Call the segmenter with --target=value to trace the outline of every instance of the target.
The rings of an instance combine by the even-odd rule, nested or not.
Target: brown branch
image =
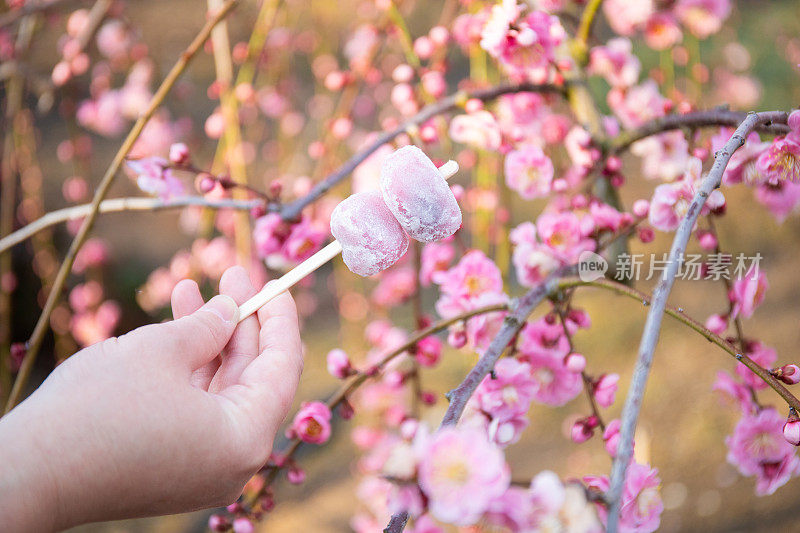
[[[493,87],[466,92],[460,91],[423,108],[420,112],[405,121],[395,128],[382,134],[368,146],[353,156],[335,171],[314,186],[307,195],[281,207],[279,211],[283,220],[296,220],[299,216],[304,207],[312,203],[342,181],[373,153],[384,144],[390,142],[413,126],[417,126],[436,116],[450,112],[461,107],[468,99],[476,99],[486,102],[507,94],[522,92],[532,92],[564,94],[564,87],[552,85],[541,85],[526,83],[520,84],[505,84]]]
[[[50,317],[55,307],[70,273],[76,256],[83,244],[87,239],[97,217],[101,203],[108,192],[121,165],[147,123],[161,104],[191,60],[202,47],[215,25],[225,18],[240,0],[227,0],[223,7],[209,19],[172,68],[152,98],[147,108],[134,125],[106,171],[95,193],[90,211],[73,241],[61,265],[49,295],[29,341],[27,350],[4,411],[9,412],[21,398],[23,391],[31,372],[48,327]]]
[[[770,125],[776,123],[786,123],[788,117],[786,112],[768,112],[764,113],[749,113],[737,128],[732,136],[717,153],[711,170],[701,183],[688,209],[675,234],[669,256],[669,262],[654,292],[639,349],[639,353],[621,418],[620,442],[617,456],[612,467],[610,486],[607,497],[610,504],[607,527],[609,532],[616,533],[626,471],[633,452],[633,435],[638,417],[668,297],[676,276],[689,239],[701,211],[709,195],[720,185],[723,174],[733,153],[744,144],[749,133],[760,125]]]
[[[98,209],[98,213],[112,213],[136,211],[155,211],[195,206],[217,209],[250,210],[265,203],[261,200],[251,200],[243,201],[226,199],[214,200],[209,200],[202,197],[190,196],[165,201],[159,198],[137,197],[120,198],[105,200],[101,203]],[[0,240],[0,253],[24,241],[43,230],[63,222],[79,219],[88,215],[92,209],[92,204],[83,204],[49,212]]]
[[[21,7],[7,12],[0,16],[0,28],[13,24],[18,20],[28,15],[52,9],[56,7],[60,4],[66,3],[69,0],[41,0],[37,2],[27,2]]]
[[[745,112],[715,109],[714,110],[698,111],[682,114],[675,114],[657,118],[635,129],[624,131],[611,140],[606,147],[606,152],[615,154],[624,151],[637,141],[654,135],[672,130],[684,128],[695,128],[717,126],[726,126],[735,127],[742,123],[747,116]],[[788,126],[776,120],[768,120],[757,124],[754,130],[773,134],[785,134],[789,132]]]

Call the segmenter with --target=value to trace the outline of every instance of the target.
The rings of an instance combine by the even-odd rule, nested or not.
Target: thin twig
[[[190,196],[177,198],[170,200],[163,200],[159,198],[133,197],[109,199],[101,202],[98,212],[102,214],[133,211],[155,211],[195,206],[218,209],[248,210],[265,204],[261,199],[243,201],[227,199],[211,200],[201,197]],[[0,240],[0,253],[29,238],[47,228],[71,220],[79,219],[88,215],[92,210],[92,204],[83,204],[50,212]]]
[[[78,252],[88,237],[98,214],[99,208],[125,158],[149,120],[161,104],[191,60],[202,47],[215,25],[225,18],[240,0],[227,0],[223,7],[209,19],[190,45],[181,55],[151,99],[147,108],[134,125],[106,171],[95,193],[90,211],[73,241],[60,267],[52,288],[29,341],[26,353],[5,408],[6,413],[12,409],[20,399],[47,330],[50,317],[58,301]]]
[[[493,87],[466,92],[461,91],[442,99],[435,103],[425,107],[418,113],[395,128],[382,134],[368,146],[353,156],[335,171],[314,186],[307,195],[279,208],[279,212],[284,220],[296,220],[299,216],[304,207],[312,203],[342,181],[373,153],[382,146],[408,130],[411,126],[416,126],[434,117],[457,109],[470,99],[477,99],[485,102],[496,99],[502,95],[521,92],[564,93],[564,88],[554,85],[541,85],[526,83],[520,84],[505,84]]]
[[[27,2],[21,7],[7,12],[0,16],[0,28],[10,25],[14,23],[21,18],[35,13],[48,10],[56,7],[60,4],[65,3],[69,0],[41,0],[37,2]]]
[[[733,153],[745,143],[747,135],[758,126],[786,122],[787,114],[783,112],[768,112],[766,113],[749,113],[723,147],[717,153],[711,170],[701,183],[675,235],[669,256],[668,264],[655,290],[645,326],[631,383],[621,417],[620,444],[612,468],[610,486],[607,497],[610,504],[607,526],[608,531],[615,533],[617,529],[622,493],[627,467],[633,453],[633,437],[653,357],[668,296],[673,284],[689,239],[701,210],[710,194],[720,185],[722,176]]]

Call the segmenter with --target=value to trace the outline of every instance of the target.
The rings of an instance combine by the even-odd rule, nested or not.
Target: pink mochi
[[[406,253],[410,241],[398,222],[386,206],[379,191],[369,191],[354,194],[343,201],[331,213],[331,233],[342,245],[344,262],[351,271],[362,276],[370,276],[390,267]]]
[[[387,157],[383,162],[380,186],[384,202],[406,232],[414,239],[424,242],[438,241],[453,234],[461,227],[462,215],[456,199],[446,181],[432,161],[417,146],[405,146]]]

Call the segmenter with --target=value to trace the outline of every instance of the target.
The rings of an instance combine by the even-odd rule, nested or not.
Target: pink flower
[[[727,18],[730,13],[730,0],[679,0],[675,8],[675,13],[684,25],[696,36],[701,39],[704,39],[720,30],[723,20]]]
[[[648,19],[644,30],[646,43],[652,48],[656,50],[667,50],[682,40],[683,36],[681,31],[677,23],[671,13],[667,12],[660,12],[655,14]]]
[[[755,405],[749,388],[745,385],[737,381],[729,374],[721,370],[717,374],[717,378],[711,390],[722,392],[727,395],[736,402],[743,413],[749,413],[755,410]]]
[[[762,367],[767,368],[771,368],[777,359],[777,354],[775,350],[756,341],[751,343],[747,347],[747,355],[755,362]],[[756,390],[765,388],[767,384],[742,363],[736,363],[736,372],[745,384]]]
[[[509,237],[514,246],[512,257],[518,281],[525,286],[532,287],[557,268],[560,264],[553,251],[549,247],[537,242],[536,227],[530,222],[525,222],[511,231]]]
[[[619,432],[620,432],[621,423],[620,419],[615,419],[608,423],[603,434],[603,439],[605,443],[605,448],[611,457],[616,457],[620,438]]]
[[[434,336],[429,336],[419,341],[416,345],[414,352],[414,357],[419,364],[425,367],[432,367],[437,364],[441,357],[443,346],[441,340]]]
[[[339,379],[344,379],[353,373],[353,367],[347,354],[342,349],[333,349],[327,355],[327,368],[329,373],[333,376]]]
[[[429,510],[434,517],[441,521],[461,526],[474,524],[488,508],[491,501],[503,494],[509,486],[510,474],[502,453],[497,446],[487,441],[484,431],[473,428],[446,427],[429,436],[423,431],[418,431],[414,445],[419,459],[418,470],[419,485],[428,499]]]
[[[446,242],[433,242],[426,243],[422,249],[420,276],[420,282],[425,288],[431,284],[434,273],[447,270],[455,256],[455,250],[451,244]]]
[[[372,293],[371,297],[373,302],[378,305],[387,308],[396,306],[406,301],[413,295],[417,288],[416,275],[413,268],[397,268],[385,272],[381,277],[381,280]]]
[[[634,1],[626,0],[608,0],[603,3],[603,9],[606,19],[616,33],[627,36],[632,35],[637,29],[641,28],[655,10],[652,0],[638,0]]]
[[[650,202],[649,221],[653,227],[662,231],[673,231],[679,226],[680,221],[684,218],[701,180],[702,162],[696,158],[690,158],[687,170],[680,181],[672,183],[659,185],[654,191],[654,195]],[[714,190],[707,199],[700,214],[704,215],[725,205],[725,198],[719,190]]]
[[[660,480],[657,469],[652,468],[648,465],[632,462],[628,467],[622,498],[622,504],[619,517],[619,533],[649,533],[654,531],[660,526],[660,516],[664,509],[663,502],[659,493]],[[607,476],[587,476],[582,479],[591,490],[608,491],[609,483]],[[603,524],[607,522],[607,509],[602,505],[598,504],[596,508]]]
[[[800,182],[800,140],[797,135],[791,133],[787,136],[774,139],[767,149],[762,152],[756,162],[756,166],[766,181],[773,185],[780,181]]]
[[[605,408],[609,407],[614,403],[616,392],[618,387],[619,375],[617,374],[604,374],[595,382],[593,392],[595,399],[600,406]]]
[[[722,335],[728,327],[727,317],[724,317],[718,314],[713,314],[708,317],[704,326],[712,332],[718,335]]]
[[[786,441],[795,446],[800,446],[800,420],[795,416],[790,415],[789,419],[785,423],[783,427],[783,434]]]
[[[319,250],[328,233],[322,224],[314,222],[307,218],[303,218],[300,223],[294,225],[282,248],[282,253],[287,260],[293,262],[302,262]]]
[[[668,100],[661,95],[657,83],[650,79],[640,84],[623,90],[615,87],[610,90],[607,96],[607,102],[624,127],[629,128],[635,128],[650,120],[663,116],[665,105]]]
[[[592,504],[587,501],[586,492],[583,486],[575,482],[564,484],[554,472],[545,470],[536,475],[531,482],[529,492],[533,505],[533,510],[530,516],[531,527],[522,531],[560,531],[594,533],[600,533],[602,528]]]
[[[750,268],[744,278],[735,280],[729,294],[729,298],[733,304],[733,309],[731,314],[731,318],[735,318],[739,316],[746,319],[751,317],[756,308],[763,302],[768,285],[766,274],[755,266]]]
[[[765,183],[758,186],[754,193],[757,201],[769,209],[769,210],[780,223],[800,205],[800,184],[782,181],[775,184]]]
[[[599,150],[592,145],[592,139],[590,135],[586,130],[579,126],[574,126],[567,134],[564,140],[564,144],[571,161],[577,167],[586,168],[590,168],[600,156]]]
[[[590,62],[588,68],[589,73],[604,77],[609,84],[615,87],[628,87],[634,85],[638,80],[641,68],[640,60],[632,52],[632,45],[630,40],[624,37],[609,40],[605,46],[598,46],[591,49],[590,56]]]
[[[553,165],[551,161],[537,145],[523,145],[518,149],[507,153],[505,160],[505,178],[508,186],[519,193],[524,199],[532,199],[546,196],[550,193],[554,172]]]
[[[491,151],[497,151],[501,145],[502,138],[499,126],[493,115],[487,111],[482,110],[466,114],[458,115],[451,120],[449,130],[450,137],[456,142]]]
[[[286,432],[287,438],[298,438],[304,442],[316,444],[323,444],[330,438],[331,432],[331,412],[326,404],[316,401],[302,403],[300,408],[291,425]]]
[[[174,176],[169,166],[169,162],[162,158],[158,157],[148,157],[142,159],[126,161],[127,168],[131,170],[136,176],[137,184],[141,190],[150,194],[157,195],[166,201],[173,197],[181,195],[185,193],[184,183]]]
[[[527,79],[538,83],[546,81],[550,63],[554,60],[556,47],[564,41],[566,34],[557,17],[541,11],[533,11],[523,18],[516,0],[503,0],[502,3],[494,5],[489,18],[481,34],[481,47],[498,60],[502,68],[513,78],[517,80]]]
[[[755,414],[744,414],[734,429],[733,435],[727,437],[725,442],[729,450],[727,457],[728,462],[735,466],[744,476],[756,476],[756,494],[761,496],[772,494],[781,486],[788,482],[791,477],[800,473],[800,460],[796,457],[793,445],[786,441],[783,434],[785,419],[773,408],[766,408]]]
[[[681,177],[687,168],[690,159],[688,143],[683,132],[679,130],[675,130],[646,138],[633,144],[631,152],[642,158],[642,171],[647,179],[659,179],[665,181],[673,181]]]
[[[723,182],[727,185],[744,182],[751,185],[761,182],[765,180],[758,168],[756,163],[759,156],[771,145],[767,142],[761,142],[757,132],[753,132],[748,136],[744,145],[733,154],[723,176]],[[730,128],[721,128],[719,133],[711,138],[711,150],[715,152],[722,148],[729,139],[734,131]]]
[[[444,272],[437,272],[433,274],[433,281],[440,285],[441,296],[436,303],[436,309],[442,317],[448,317],[474,308],[475,302],[481,295],[489,293],[498,294],[502,292],[503,284],[501,273],[497,266],[479,250],[472,250],[463,256],[456,266]]]
[[[494,368],[494,376],[486,376],[478,387],[470,401],[481,411],[493,418],[509,419],[526,413],[534,396],[536,385],[531,376],[532,369],[530,364],[513,358],[504,358],[497,362]]]
[[[537,233],[542,242],[549,247],[560,260],[565,263],[571,263],[577,260],[578,256],[585,251],[594,251],[596,244],[592,239],[587,238],[580,220],[574,212],[549,213],[545,212],[536,220]]]
[[[533,512],[533,501],[527,489],[511,486],[501,496],[490,502],[484,520],[499,530],[505,531],[522,532],[531,530],[531,519]]]
[[[279,214],[275,213],[269,213],[256,219],[253,231],[253,235],[256,251],[259,257],[263,259],[280,250],[291,231],[290,225],[283,221]]]
[[[521,359],[530,363],[532,380],[534,384],[533,397],[536,401],[547,405],[558,406],[563,405],[577,396],[583,388],[581,373],[569,371],[564,361],[565,357],[569,351],[569,344],[566,338],[562,335],[557,336],[547,331],[546,323],[540,321],[532,324],[528,323],[520,333],[518,344],[521,354]],[[556,323],[555,327],[562,327]]]

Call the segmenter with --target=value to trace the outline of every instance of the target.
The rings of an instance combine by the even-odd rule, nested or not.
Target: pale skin
[[[88,522],[174,513],[225,505],[237,500],[246,481],[264,465],[272,449],[273,440],[289,410],[303,366],[296,310],[292,297],[285,292],[237,325],[238,306],[256,292],[243,268],[233,266],[220,279],[220,294],[205,304],[196,284],[186,279],[178,284],[172,294],[173,321],[146,326],[81,350],[58,367],[33,394],[0,420],[0,513],[3,531],[56,531]]]

